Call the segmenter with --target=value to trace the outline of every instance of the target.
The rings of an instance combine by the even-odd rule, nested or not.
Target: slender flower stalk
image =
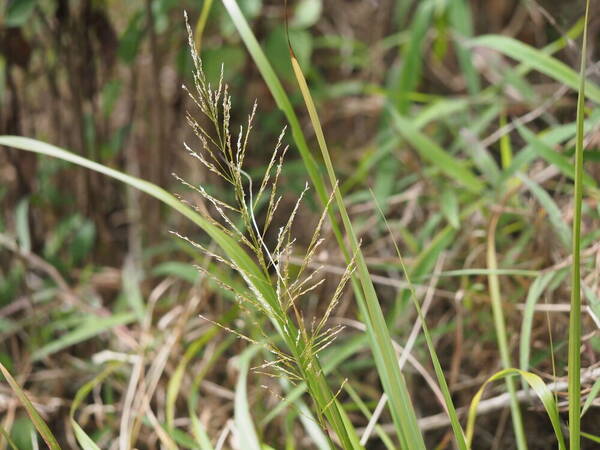
[[[569,410],[569,438],[571,450],[579,450],[581,433],[580,425],[581,393],[580,371],[581,365],[580,355],[581,339],[581,270],[580,265],[581,257],[580,253],[581,237],[582,203],[583,175],[584,109],[585,95],[585,75],[587,48],[587,32],[589,17],[589,0],[587,0],[586,7],[581,58],[580,82],[577,106],[577,128],[575,158],[575,175],[574,200],[573,236],[572,252],[573,256],[572,271],[572,285],[569,327],[568,362],[568,388]]]

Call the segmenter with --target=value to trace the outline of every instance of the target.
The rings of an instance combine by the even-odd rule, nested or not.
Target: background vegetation
[[[325,392],[319,405],[317,375],[308,394],[263,366],[274,354],[234,333],[290,349],[295,342],[277,341],[278,324],[270,324],[258,305],[239,304],[225,284],[243,292],[243,279],[232,269],[170,234],[172,230],[218,253],[214,239],[169,208],[114,179],[53,159],[2,147],[0,198],[0,362],[12,373],[63,448],[79,448],[87,435],[99,448],[328,448],[327,436],[317,425],[321,420],[362,438],[368,448],[404,448],[393,397],[389,409],[380,401],[387,382],[364,328],[377,329],[377,315],[354,294],[368,291],[364,284],[335,293],[348,264],[346,257],[354,253],[358,280],[368,271],[401,367],[427,448],[451,448],[456,443],[424,334],[420,334],[408,278],[412,281],[449,389],[465,430],[466,409],[484,381],[503,368],[514,367],[537,374],[557,396],[559,428],[568,433],[567,373],[573,225],[578,203],[574,196],[577,98],[585,2],[425,0],[300,1],[239,0],[241,11],[275,72],[270,77],[230,6],[236,2],[155,0],[141,1],[9,0],[2,5],[0,44],[0,135],[28,136],[63,147],[86,158],[157,184],[203,210],[217,214],[211,196],[235,204],[236,189],[188,154],[182,142],[201,147],[186,119],[186,111],[203,126],[210,126],[181,85],[193,88],[193,67],[183,13],[186,9],[208,82],[216,90],[222,68],[231,96],[231,131],[235,137],[258,99],[258,107],[245,158],[245,171],[258,187],[284,124],[291,125],[282,142],[290,145],[279,176],[282,198],[264,245],[273,249],[308,181],[335,169],[328,191],[337,184],[364,258],[336,243],[336,227],[324,219],[320,247],[306,264],[308,269],[323,265],[324,282],[297,300],[306,326],[326,315],[328,327],[343,326],[319,357],[329,387],[337,399],[335,415]],[[600,172],[599,5],[591,1],[584,107],[581,239],[582,310],[581,381],[584,448],[596,448],[600,310]],[[473,448],[554,448],[558,439],[545,409],[518,377],[486,388],[475,426]],[[4,381],[0,386],[0,447],[36,448],[38,437],[23,405]],[[290,236],[296,239],[291,271],[299,270],[322,212],[317,183],[304,196]],[[286,17],[290,42],[316,105],[313,112],[290,61]],[[174,172],[207,192],[204,197],[170,176]],[[256,255],[256,263],[277,279],[267,255]],[[258,205],[256,215],[261,224],[269,216],[268,201]],[[307,170],[309,153],[316,162],[314,174]],[[324,151],[319,126],[329,146]],[[276,76],[284,90],[273,89]]]

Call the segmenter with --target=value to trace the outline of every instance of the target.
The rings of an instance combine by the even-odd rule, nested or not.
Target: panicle
[[[175,178],[186,188],[198,194],[202,200],[201,207],[193,207],[229,236],[242,243],[262,272],[260,276],[247,270],[225,255],[219,254],[186,236],[173,232],[178,237],[215,261],[219,262],[238,274],[245,283],[245,289],[227,284],[204,268],[197,268],[219,286],[232,293],[240,305],[251,312],[248,318],[262,313],[285,339],[286,346],[262,344],[276,358],[255,368],[259,370],[275,370],[275,376],[284,376],[293,381],[303,380],[304,373],[317,370],[316,358],[321,351],[332,343],[343,327],[328,327],[329,320],[339,302],[345,287],[354,270],[354,258],[348,265],[333,294],[325,303],[324,313],[307,328],[303,317],[301,299],[309,295],[319,295],[318,290],[325,281],[319,269],[310,270],[311,263],[324,241],[321,235],[326,213],[332,203],[333,193],[320,217],[310,241],[295,269],[291,268],[296,245],[293,235],[294,223],[308,189],[307,183],[298,197],[285,223],[270,235],[275,235],[275,243],[268,246],[266,239],[282,197],[277,191],[288,146],[284,146],[285,128],[279,134],[260,183],[253,184],[254,180],[246,171],[244,165],[257,111],[256,100],[244,126],[240,126],[236,137],[231,132],[231,96],[223,75],[223,65],[216,89],[207,81],[186,15],[188,38],[194,66],[194,91],[184,88],[202,115],[201,120],[188,113],[186,117],[200,144],[198,150],[185,143],[186,152],[229,187],[227,198],[221,198],[209,192],[202,186],[191,183],[174,174]],[[260,283],[270,283],[274,298],[266,298]],[[239,331],[220,325],[225,329],[250,342],[257,343]],[[269,342],[267,331],[258,326],[265,338],[263,342]]]

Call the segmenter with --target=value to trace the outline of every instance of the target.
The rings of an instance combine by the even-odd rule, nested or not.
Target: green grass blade
[[[198,52],[200,52],[202,48],[202,40],[204,32],[209,15],[212,6],[213,0],[204,0],[203,3],[202,9],[194,30],[194,38]]]
[[[323,206],[327,205],[329,196],[324,182],[314,158],[311,153],[297,116],[287,95],[281,83],[249,26],[243,14],[235,0],[221,0],[252,57],[280,110],[284,113],[292,131],[292,136],[299,151],[305,167],[320,201]],[[332,208],[328,208],[328,215],[331,222],[332,230],[347,262],[352,258],[344,244],[344,240]],[[362,294],[353,280],[352,284],[357,297],[361,298]]]
[[[482,275],[511,275],[529,277],[537,277],[541,272],[536,270],[518,269],[483,269],[471,268],[469,269],[463,269],[444,271],[437,275],[441,277],[467,276]]]
[[[521,62],[570,87],[575,90],[579,90],[581,85],[579,75],[565,64],[543,52],[521,42],[506,36],[494,35],[486,35],[472,39],[469,43],[470,46],[480,46],[493,49]],[[594,102],[600,103],[600,86],[590,82],[584,95]]]
[[[358,392],[348,383],[344,384],[344,389],[348,394],[349,396],[367,420],[371,419],[373,414],[365,403],[361,398]],[[395,450],[395,447],[391,439],[382,428],[380,425],[375,425],[374,429],[380,439],[388,450]]]
[[[423,63],[422,50],[425,38],[433,17],[434,2],[430,0],[422,1],[414,16],[409,34],[410,36],[403,53],[402,57],[402,67],[396,84],[392,88],[391,96],[398,110],[403,114],[407,113],[410,105],[410,96],[416,88],[419,82]]]
[[[204,427],[198,418],[195,414],[191,415],[190,416],[192,432],[200,450],[214,450],[214,447],[212,445]]]
[[[465,0],[450,0],[448,3],[448,10],[449,20],[454,30],[461,34],[455,43],[457,56],[460,66],[465,77],[467,88],[470,95],[477,95],[481,89],[481,85],[479,76],[472,62],[472,55],[465,46],[462,40],[473,37],[473,19],[469,2]]]
[[[292,130],[292,135],[300,152],[306,168],[322,204],[326,204],[328,197],[326,188],[313,157],[310,152],[297,117],[283,88],[247,23],[237,4],[234,0],[223,0],[223,3],[246,45],[269,88],[278,106],[285,114]],[[376,355],[376,360],[381,368],[387,364],[383,377],[385,378],[384,385],[389,386],[393,384],[395,390],[401,386],[399,394],[390,396],[403,408],[407,408],[413,413],[409,397],[400,394],[407,391],[403,377],[397,378],[399,370],[390,362],[396,358],[389,342],[389,333],[385,327],[388,343],[381,344],[386,341],[386,336],[370,332],[371,346]],[[362,289],[358,281],[353,276],[352,283],[362,313],[367,319],[368,330],[373,328],[369,318],[375,313],[367,307]],[[334,233],[347,262],[352,257],[346,246],[331,208],[328,212]],[[358,439],[354,439],[355,432],[351,431],[349,445],[360,447]],[[409,426],[411,434],[417,434],[421,439],[415,419],[414,426]],[[381,349],[389,346],[384,359],[380,359]],[[394,373],[396,378],[393,382],[384,374],[387,372]],[[335,415],[339,405],[334,401],[334,408],[329,408]],[[342,414],[339,419],[348,422]],[[384,319],[378,304],[379,315]],[[377,326],[385,326],[385,320]],[[423,444],[415,448],[422,448]],[[374,291],[371,284],[372,295]],[[393,417],[399,417],[395,413]]]
[[[442,192],[441,199],[441,210],[450,225],[456,229],[459,229],[460,225],[459,208],[459,204],[457,196],[455,191],[451,189],[446,189]]]
[[[248,400],[246,382],[251,360],[261,347],[256,345],[250,347],[239,356],[238,363],[239,373],[235,391],[234,410],[234,419],[237,432],[243,440],[244,448],[250,450],[261,450],[260,442],[253,423]]]
[[[521,125],[517,125],[517,128],[520,134],[537,154],[549,163],[555,165],[560,171],[571,179],[575,179],[575,169],[569,159],[554,149],[525,127]],[[583,172],[583,183],[589,187],[596,187],[597,183],[589,174]]]
[[[542,207],[548,215],[549,220],[551,224],[563,245],[568,249],[570,245],[571,240],[571,232],[563,218],[562,212],[556,203],[548,193],[538,184],[529,178],[520,173],[519,178],[528,188],[537,199]]]
[[[520,369],[524,371],[530,370],[529,369],[531,334],[533,323],[534,308],[539,298],[554,276],[555,272],[549,272],[551,273],[543,274],[536,278],[529,289],[525,305],[522,322],[520,338]]]
[[[17,240],[21,249],[26,252],[31,252],[31,238],[28,219],[29,211],[29,200],[26,198],[19,202],[15,210],[15,227],[17,235]]]
[[[594,383],[586,399],[582,408],[581,414],[582,418],[583,416],[587,411],[589,409],[593,402],[597,397],[600,392],[600,379],[597,379]]]
[[[167,428],[170,432],[174,427],[175,411],[175,404],[180,390],[184,375],[189,363],[197,353],[201,351],[207,343],[213,339],[222,328],[215,324],[201,336],[192,342],[188,347],[169,380],[167,387],[165,403],[165,411]],[[238,308],[233,306],[217,323],[227,326],[236,316],[238,312]]]
[[[8,432],[0,425],[0,434],[6,441],[11,448],[11,449],[15,450],[19,450],[15,443],[12,440]]]
[[[472,192],[478,193],[483,190],[484,185],[465,165],[445,151],[436,143],[423,134],[412,124],[410,120],[401,115],[392,107],[388,105],[388,110],[391,115],[392,121],[398,131],[414,148],[419,154],[423,158],[434,165],[443,173]]]
[[[0,363],[0,371],[4,376],[13,391],[27,412],[33,424],[48,446],[50,450],[60,450],[61,448],[56,439],[25,393],[2,363]]]
[[[500,137],[499,142],[501,160],[502,170],[505,170],[510,167],[512,162],[513,156],[513,152],[511,139],[508,133]],[[499,124],[501,128],[507,125],[506,113],[502,113],[500,116],[500,124]]]
[[[271,65],[266,57],[235,0],[221,0],[252,57],[278,106],[284,113],[292,131],[292,136],[302,158],[304,165],[322,205],[327,205],[329,197],[325,185],[313,156],[310,152],[307,142],[291,103]],[[334,426],[340,438],[344,440],[344,423],[349,423],[345,413],[336,400],[327,410],[327,415],[338,424]],[[333,232],[347,262],[351,261],[351,254],[347,251],[344,240],[332,208],[327,208]],[[351,448],[355,446],[360,449],[359,441],[354,429],[345,430],[347,434],[347,445]],[[360,305],[363,294],[357,281],[353,276],[352,285]],[[318,390],[327,387],[324,379],[311,386]],[[324,403],[330,405],[329,400]]]
[[[415,289],[401,253],[385,216],[379,205],[376,203],[378,210],[384,221],[390,235],[392,239],[395,250],[398,257],[406,280],[408,282],[411,295],[424,336],[440,389],[442,392],[455,439],[459,449],[464,450],[468,449],[466,438],[458,417],[447,382],[432,339],[430,331],[422,311]],[[437,287],[433,284],[432,288]]]
[[[120,363],[114,363],[105,368],[103,371],[91,380],[83,385],[77,392],[71,406],[69,416],[70,422],[76,438],[78,442],[84,450],[99,450],[99,448],[75,420],[75,413],[83,401],[92,390],[92,389],[100,384],[122,364]]]
[[[326,375],[330,374],[336,367],[366,346],[366,336],[362,335],[352,339],[347,343],[331,346],[331,351],[324,353],[323,373]],[[261,422],[261,426],[264,427],[276,417],[283,412],[285,408],[289,407],[306,391],[307,387],[305,383],[300,383],[288,392],[284,399],[280,402],[270,411],[266,415]]]
[[[581,391],[580,371],[581,363],[580,357],[581,337],[581,270],[580,266],[582,206],[583,186],[584,109],[586,90],[586,82],[585,77],[587,50],[587,34],[590,0],[586,4],[586,8],[583,38],[581,66],[578,89],[577,114],[576,121],[577,125],[575,159],[575,182],[573,198],[574,203],[572,257],[572,278],[569,326],[568,357],[568,389],[569,411],[569,441],[571,450],[579,450],[581,438]],[[595,92],[596,85],[590,85],[587,91]],[[600,95],[594,100],[600,103]]]
[[[592,441],[593,442],[600,443],[600,436],[593,435],[589,433],[583,432],[581,432],[581,436]]]
[[[313,442],[315,446],[318,450],[330,450],[331,448],[329,440],[322,429],[318,425],[318,423],[313,414],[304,401],[296,401],[294,405],[298,408],[299,419],[305,429],[307,434]]]
[[[583,292],[588,303],[590,309],[593,314],[597,320],[600,320],[600,297],[595,293],[593,289],[589,287],[584,283],[582,285]]]
[[[540,377],[532,373],[519,370],[520,369],[509,368],[501,371],[490,377],[481,387],[474,397],[469,408],[467,427],[467,438],[470,446],[474,432],[474,428],[477,411],[477,407],[481,399],[483,393],[488,384],[494,381],[504,378],[511,378],[515,375],[520,375],[529,385],[534,391],[543,404],[546,411],[551,422],[558,444],[560,450],[566,450],[564,438],[562,433],[559,413],[552,392],[546,385]]]
[[[537,135],[537,138],[546,145],[552,147],[575,137],[577,128],[576,123],[571,123],[564,125],[554,126]],[[528,165],[537,155],[542,156],[538,149],[534,149],[532,145],[527,145],[518,152],[514,157],[511,164],[502,174],[502,183],[512,177],[520,170],[524,170],[524,166]],[[598,124],[600,120],[600,109],[597,109],[592,112],[589,119],[585,122],[586,129],[590,130]]]
[[[431,103],[425,106],[413,117],[411,119],[413,126],[417,129],[422,129],[428,124],[435,121],[440,121],[459,113],[466,111],[470,107],[470,103],[465,98],[442,98]]]
[[[234,343],[237,338],[234,334],[228,334],[225,338],[214,350],[211,354],[207,363],[203,365],[200,371],[196,373],[188,391],[187,400],[188,412],[190,419],[190,426],[191,432],[200,450],[214,450],[209,437],[206,432],[205,428],[198,417],[196,413],[199,397],[198,391],[201,384],[206,375],[226,350]]]
[[[464,136],[466,145],[465,146],[465,151],[471,158],[475,166],[481,173],[486,181],[493,186],[497,186],[500,179],[501,173],[499,167],[488,149],[481,145],[478,141],[470,132],[466,132]]]
[[[32,355],[32,360],[37,361],[59,351],[94,337],[110,329],[120,325],[124,325],[135,321],[136,317],[135,313],[124,313],[122,314],[117,314],[107,317],[101,317],[91,316],[85,319],[73,330],[34,351]]]
[[[334,194],[335,201],[342,218],[345,230],[350,240],[352,251],[355,255],[358,275],[365,301],[359,300],[359,307],[365,319],[375,361],[384,389],[388,395],[393,419],[405,447],[411,449],[424,449],[425,445],[417,423],[415,412],[408,392],[405,380],[399,368],[397,359],[391,343],[391,338],[365,261],[339,189],[337,180],[316,108],[301,69],[295,57],[291,56],[291,62],[313,126]]]
[[[491,273],[488,277],[489,288],[495,331],[502,364],[504,369],[508,369],[512,366],[509,349],[509,346],[501,297],[499,280],[498,275]],[[505,381],[510,400],[511,415],[518,449],[526,449],[527,447],[523,422],[520,408],[518,400],[516,396],[516,389],[513,377],[507,377]],[[494,271],[498,269],[495,240],[496,235],[497,223],[499,216],[497,214],[492,217],[488,231],[487,244],[487,264],[489,270]]]

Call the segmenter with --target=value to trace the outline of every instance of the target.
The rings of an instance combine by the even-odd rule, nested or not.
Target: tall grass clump
[[[274,357],[259,368],[269,369],[293,382],[305,382],[315,405],[318,419],[322,426],[334,430],[340,443],[346,448],[359,448],[358,438],[346,414],[328,385],[317,355],[331,343],[341,327],[329,327],[328,321],[354,269],[354,264],[351,260],[319,320],[303,317],[299,304],[303,296],[317,288],[324,280],[308,268],[323,240],[318,237],[326,214],[321,216],[299,267],[291,270],[290,257],[294,248],[292,233],[293,224],[306,189],[301,193],[285,224],[276,231],[276,243],[270,247],[265,241],[281,199],[277,187],[286,150],[282,143],[284,131],[280,134],[262,179],[256,186],[246,171],[244,163],[256,110],[256,102],[245,127],[240,127],[236,137],[230,127],[231,98],[221,76],[218,86],[213,89],[207,80],[188,24],[189,41],[194,65],[194,90],[185,89],[212,129],[203,126],[188,112],[187,119],[200,143],[200,150],[196,151],[185,145],[190,155],[229,186],[235,200],[228,203],[208,193],[204,188],[193,185],[177,177],[185,186],[199,194],[216,214],[215,218],[207,212],[207,208],[194,208],[212,224],[232,239],[240,243],[241,250],[249,253],[256,265],[252,270],[234,259],[214,253],[200,244],[178,234],[183,239],[206,254],[227,265],[244,279],[248,288],[246,293],[227,285],[241,306],[246,308],[251,315],[258,313],[270,322],[284,345],[278,345],[276,340],[259,326],[264,338],[262,344]],[[265,211],[263,220],[259,222],[257,212],[262,204]],[[255,339],[245,338],[257,344]]]

